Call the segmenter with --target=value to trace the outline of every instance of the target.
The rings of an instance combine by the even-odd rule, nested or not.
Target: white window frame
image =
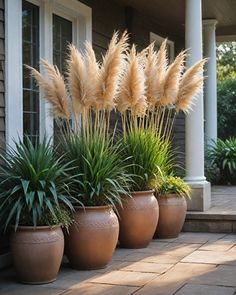
[[[152,32],[150,32],[150,41],[151,43],[154,42],[158,45],[161,45],[162,43],[166,38],[163,37]],[[170,62],[174,62],[173,61],[175,57],[175,50],[174,41],[172,41],[168,39],[167,40],[167,45],[169,46],[170,50]]]
[[[5,46],[6,50],[5,54],[6,56],[5,96],[6,106],[6,142],[8,146],[14,146],[14,142],[23,137],[23,99],[22,56],[22,0],[5,0],[5,29],[6,34],[5,38],[6,42]],[[53,61],[53,54],[52,50],[53,46],[52,35],[52,15],[56,14],[72,21],[73,32],[72,33],[72,39],[74,44],[81,49],[85,40],[92,41],[92,9],[84,4],[76,0],[26,0],[40,7],[40,18],[40,58],[48,59],[49,63]],[[49,104],[40,98],[40,126],[39,130],[41,139],[44,135],[49,136],[53,136],[53,119],[49,114]]]

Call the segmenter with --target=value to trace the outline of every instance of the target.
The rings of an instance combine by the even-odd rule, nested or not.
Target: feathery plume
[[[106,53],[103,59],[99,74],[98,83],[97,101],[94,105],[94,109],[97,110],[107,109],[110,110],[115,106],[114,98],[117,94],[120,77],[123,70],[124,62],[124,54],[128,47],[128,36],[127,32],[124,32],[119,41],[117,32],[115,32],[111,40]]]
[[[45,60],[41,60],[41,62],[48,75],[48,78],[44,76],[38,71],[30,66],[25,66],[32,71],[30,72],[37,82],[37,83],[42,90],[44,94],[45,99],[49,102],[51,108],[50,111],[52,115],[56,118],[60,118],[69,119],[69,106],[68,95],[64,80],[57,67],[52,65]]]
[[[157,104],[163,93],[163,80],[165,76],[168,64],[166,45],[167,40],[164,40],[162,43],[160,48],[157,53],[153,51],[152,46],[149,50],[149,54],[147,55],[146,74],[146,81],[150,80],[149,85],[149,89],[147,92],[148,101],[151,108],[155,107]],[[151,64],[153,61],[153,65]]]
[[[78,116],[77,115],[82,112],[82,110],[89,107],[93,98],[91,95],[93,85],[90,85],[89,81],[89,77],[87,75],[87,70],[86,63],[92,63],[93,57],[88,62],[88,58],[89,53],[86,52],[87,61],[85,61],[85,57],[80,53],[74,45],[69,45],[69,58],[67,64],[68,81],[69,85],[70,92],[72,100],[72,104],[74,115]]]
[[[178,94],[177,99],[175,104],[177,112],[182,111],[187,114],[191,109],[194,101],[194,99],[200,91],[201,91],[204,79],[203,74],[203,67],[207,60],[208,59],[202,59],[191,67],[184,73],[180,82]]]
[[[174,61],[169,67],[167,71],[163,80],[163,91],[162,95],[157,103],[161,106],[166,106],[174,104],[177,98],[179,88],[179,84],[180,80],[184,67],[184,63],[186,56],[186,51],[182,51],[175,59]]]
[[[144,64],[145,72],[145,74],[146,96],[148,105],[151,107],[155,106],[159,93],[159,90],[157,84],[158,81],[157,76],[157,54],[155,50],[154,52],[154,43],[152,43],[145,49],[147,53],[146,56]]]
[[[140,64],[139,58],[136,52],[135,46],[133,45],[127,57],[127,62],[123,77],[121,83],[117,101],[117,106],[120,112],[122,113],[129,109],[135,115],[140,116],[144,115],[147,107],[147,104],[145,94],[145,82],[144,71]]]

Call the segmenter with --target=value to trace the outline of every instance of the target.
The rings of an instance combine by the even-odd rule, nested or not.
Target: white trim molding
[[[173,62],[175,57],[175,50],[174,41],[169,40],[168,38],[167,41],[167,46],[169,50],[169,56],[170,62]],[[163,37],[152,32],[150,32],[150,42],[155,42],[159,47],[162,43],[166,38]]]
[[[5,0],[5,59],[6,57],[5,65],[5,69],[6,73],[5,78],[5,94],[6,116],[6,141],[7,145],[14,146],[14,140],[18,141],[17,140],[22,137],[23,131],[23,120],[22,113],[23,115],[22,88],[22,15],[21,11],[22,7],[22,3],[21,0],[15,1],[9,0]]]
[[[5,15],[6,37],[6,88],[5,92],[6,108],[6,141],[8,146],[14,146],[14,141],[23,138],[23,115],[22,72],[22,0],[12,1],[14,0],[5,0]],[[40,57],[52,62],[52,50],[53,46],[52,35],[52,19],[53,13],[57,14],[71,20],[73,29],[73,42],[78,48],[82,48],[85,40],[92,41],[92,9],[84,4],[76,0],[26,0],[40,7]],[[53,132],[53,118],[49,116],[49,106],[44,100],[40,99],[40,138],[45,135],[52,136]]]

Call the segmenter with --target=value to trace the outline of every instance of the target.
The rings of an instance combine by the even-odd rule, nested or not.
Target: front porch
[[[179,295],[193,295],[197,294],[206,295],[235,295],[236,287],[235,275],[236,271],[236,240],[235,235],[200,233],[182,233],[177,239],[167,240],[153,240],[148,248],[135,250],[133,249],[116,249],[113,259],[107,268],[95,271],[79,271],[71,269],[66,262],[63,265],[56,282],[47,285],[35,286],[24,285],[17,283],[15,275],[11,269],[0,272],[0,294],[9,295],[27,295],[31,294],[38,295],[77,295],[81,294],[86,295],[129,295],[133,294],[142,295],[170,295],[174,294]]]

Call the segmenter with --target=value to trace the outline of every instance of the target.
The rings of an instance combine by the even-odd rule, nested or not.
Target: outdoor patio
[[[31,294],[38,295],[75,295],[79,294],[88,295],[96,294],[107,295],[126,295],[130,294],[145,295],[169,295],[173,294],[184,295],[193,295],[197,294],[206,295],[230,295],[236,294],[236,282],[235,278],[236,268],[236,235],[200,233],[182,233],[177,239],[169,240],[153,240],[147,249],[117,249],[112,261],[107,268],[95,271],[80,271],[72,270],[65,262],[60,272],[57,281],[48,285],[34,286],[23,285],[16,282],[16,278],[12,269],[0,273],[0,295],[27,295]]]

